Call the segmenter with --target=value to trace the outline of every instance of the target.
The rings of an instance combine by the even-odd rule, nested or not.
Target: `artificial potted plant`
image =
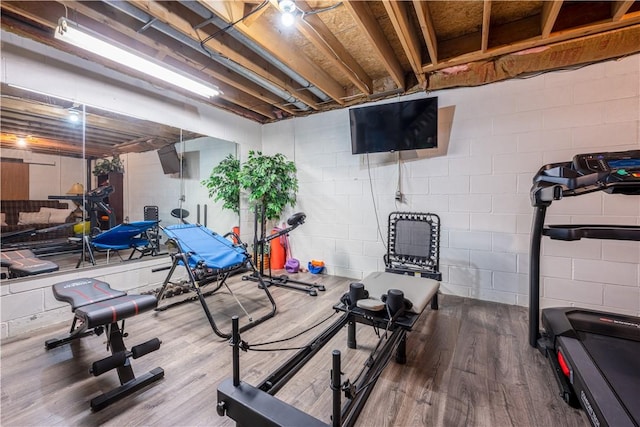
[[[263,220],[278,220],[287,205],[294,206],[296,201],[296,195],[298,188],[297,170],[294,162],[287,160],[283,154],[279,153],[270,156],[258,151],[249,151],[248,159],[241,167],[239,177],[240,189],[247,191],[250,208],[254,211],[261,222],[261,227],[263,234],[266,227]],[[262,258],[266,267],[269,245],[260,245],[262,253],[258,253],[259,248],[254,248],[254,254],[259,263]]]
[[[118,154],[114,154],[112,160],[106,159],[101,159],[97,160],[94,168],[92,172],[94,176],[107,175],[112,172],[119,173],[124,173],[124,166]]]
[[[297,171],[294,161],[288,161],[284,155],[280,153],[271,156],[265,155],[258,151],[249,151],[248,160],[242,165],[239,177],[240,188],[247,191],[249,204],[254,212],[257,206],[264,210],[266,220],[278,220],[287,205],[294,206],[296,201],[296,193],[298,189]]]
[[[209,197],[216,201],[223,201],[223,209],[228,209],[238,214],[240,210],[240,184],[239,180],[240,170],[240,161],[230,154],[214,167],[208,179],[201,181],[201,184],[205,186],[208,190]]]

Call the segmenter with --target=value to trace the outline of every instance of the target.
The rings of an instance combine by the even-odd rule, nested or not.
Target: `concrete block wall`
[[[307,215],[307,222],[290,235],[293,255],[304,263],[311,259],[324,259],[328,273],[359,279],[370,272],[383,269],[388,214],[393,211],[433,212],[441,216],[442,232],[441,252],[442,290],[447,293],[524,306],[528,305],[529,238],[533,210],[528,199],[532,177],[543,164],[569,161],[576,153],[640,149],[640,54],[623,59],[474,88],[464,88],[430,93],[439,97],[440,112],[454,111],[448,142],[442,137],[436,154],[398,163],[394,154],[351,155],[348,111],[341,110],[265,125],[262,129],[263,152],[282,152],[297,163],[300,186],[298,205],[283,216],[302,209]],[[542,306],[577,305],[640,315],[640,242],[584,240],[576,242],[558,242],[544,238],[542,250]],[[592,194],[553,203],[547,214],[547,223],[585,223],[640,224],[640,197],[600,194]],[[401,202],[394,200],[398,182],[404,196]]]

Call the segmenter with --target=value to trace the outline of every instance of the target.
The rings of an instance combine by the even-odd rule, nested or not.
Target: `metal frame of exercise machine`
[[[239,330],[244,331],[261,323],[276,315],[276,304],[267,286],[253,264],[244,244],[240,241],[240,237],[230,232],[222,236],[199,224],[182,223],[162,228],[169,239],[167,243],[169,247],[175,247],[171,250],[172,264],[161,288],[158,293],[158,299],[161,303],[169,293],[170,286],[185,292],[195,292],[194,296],[164,305],[159,306],[155,311],[162,311],[189,302],[199,300],[213,332],[221,338],[231,338],[231,333],[224,332],[218,327],[206,302],[205,298],[212,295],[225,286],[250,321]],[[246,264],[256,275],[256,279],[259,283],[259,288],[264,291],[270,306],[270,312],[254,320],[226,283],[228,278],[240,270],[244,271]],[[171,280],[179,266],[184,267],[187,273],[187,280]],[[227,238],[231,234],[238,243],[233,243]],[[211,286],[214,288],[205,291],[205,286]]]
[[[329,426],[326,423],[275,397],[276,393],[301,369],[339,332],[347,326],[347,348],[357,349],[356,328],[357,323],[371,326],[383,332],[355,381],[341,379],[341,353],[337,350],[332,350],[332,368],[331,373],[332,405],[331,426],[353,426],[384,369],[393,355],[398,364],[406,364],[406,345],[407,335],[419,319],[423,309],[416,313],[403,310],[394,312],[388,308],[380,312],[373,312],[356,305],[352,307],[344,299],[333,307],[334,311],[343,313],[339,318],[255,387],[240,380],[239,351],[246,349],[238,331],[237,318],[233,318],[233,329],[231,343],[233,350],[233,377],[222,382],[218,388],[218,415],[233,418],[238,425],[283,426],[297,425],[312,426]],[[390,288],[394,285],[391,275],[415,288],[420,286],[413,281],[426,281],[430,279],[397,275],[392,273],[373,273],[374,280],[380,280],[375,275],[386,275],[383,279],[388,280]],[[422,289],[424,301],[429,302],[434,310],[438,309],[437,294],[438,286],[435,281],[430,281],[431,285]]]
[[[330,425],[276,398],[275,394],[341,330],[347,325],[347,348],[356,348],[356,323],[368,325],[383,331],[364,366],[353,382],[341,380],[341,354],[337,349],[332,352],[331,388],[332,392],[331,426],[353,426],[362,410],[378,378],[395,352],[395,361],[403,365],[406,361],[406,345],[407,335],[413,328],[428,302],[433,310],[438,310],[438,283],[428,275],[439,277],[439,272],[433,268],[434,264],[425,260],[426,271],[415,261],[398,271],[370,274],[360,283],[352,283],[349,290],[333,308],[337,312],[342,314],[339,318],[255,387],[240,380],[239,352],[249,347],[241,338],[237,329],[237,319],[233,320],[233,330],[231,342],[233,354],[233,377],[220,384],[218,388],[218,415],[233,418],[238,425],[283,426],[327,426]],[[434,221],[430,214],[406,213],[396,213],[405,220],[415,222],[412,226],[422,228],[427,224],[429,232],[425,234],[417,233],[425,239],[421,244],[410,235],[401,232],[396,236],[398,248],[404,248],[405,241],[412,245],[411,251],[421,255],[429,248],[439,250],[439,221]],[[414,304],[411,312],[406,300],[401,302],[405,308],[396,309],[391,300],[392,293],[402,300],[404,295]],[[383,311],[372,311],[373,305],[360,303],[372,301],[364,293],[374,297],[373,302],[385,301]],[[390,222],[390,227],[396,227]]]
[[[157,306],[157,299],[150,295],[129,295],[125,292],[113,289],[108,283],[92,278],[81,278],[54,284],[52,288],[54,296],[57,300],[70,303],[74,316],[68,335],[62,338],[56,338],[45,341],[45,348],[49,350],[90,335],[100,335],[106,331],[107,350],[111,350],[111,355],[93,363],[89,372],[96,377],[115,369],[121,385],[90,400],[90,406],[93,411],[98,411],[117,401],[125,398],[133,393],[146,387],[164,377],[164,370],[158,367],[140,376],[136,377],[131,364],[131,359],[137,359],[160,348],[161,342],[157,337],[135,346],[128,350],[123,339],[129,335],[124,332],[125,319],[129,318],[153,309]]]
[[[272,240],[289,233],[304,223],[306,216],[303,212],[294,213],[287,221],[288,227],[266,237],[266,221],[264,209],[260,206],[256,206],[254,229],[254,251],[253,256],[256,263],[265,252],[264,247]],[[274,278],[271,274],[271,267],[269,267],[269,274],[264,276],[264,263],[259,263],[259,273],[265,283],[269,286],[275,286],[297,291],[304,292],[311,296],[317,296],[319,291],[325,291],[325,286],[321,284],[307,282],[295,279],[291,279],[288,275],[282,275]],[[243,280],[258,280],[255,273],[251,275],[243,276]],[[260,229],[258,232],[258,223],[260,223]]]

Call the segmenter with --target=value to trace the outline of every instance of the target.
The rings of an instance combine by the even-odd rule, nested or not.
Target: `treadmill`
[[[535,208],[531,233],[530,270],[529,341],[531,346],[537,348],[548,358],[561,390],[561,396],[570,405],[583,408],[592,426],[640,426],[640,318],[636,317],[572,307],[555,307],[542,310],[542,323],[544,330],[540,332],[540,250],[542,236],[560,240],[573,241],[584,238],[640,241],[640,225],[544,225],[546,210],[553,201],[599,191],[613,194],[640,195],[640,149],[621,152],[593,153],[576,155],[571,162],[549,164],[542,167],[535,176],[530,194],[532,204]]]

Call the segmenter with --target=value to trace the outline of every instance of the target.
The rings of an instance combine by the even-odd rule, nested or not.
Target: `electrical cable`
[[[334,5],[330,6],[329,6],[325,8],[313,10],[306,12],[303,11],[303,14],[306,14],[311,15],[321,13],[332,10],[342,5],[343,3],[344,2],[340,2]]]
[[[371,174],[371,170],[369,160],[369,153],[366,153],[367,167],[370,188],[370,192],[372,199],[374,210],[374,212],[377,224],[377,231],[386,252],[387,248],[387,243],[386,243],[382,233],[379,219],[378,210],[376,205],[374,192]]]

